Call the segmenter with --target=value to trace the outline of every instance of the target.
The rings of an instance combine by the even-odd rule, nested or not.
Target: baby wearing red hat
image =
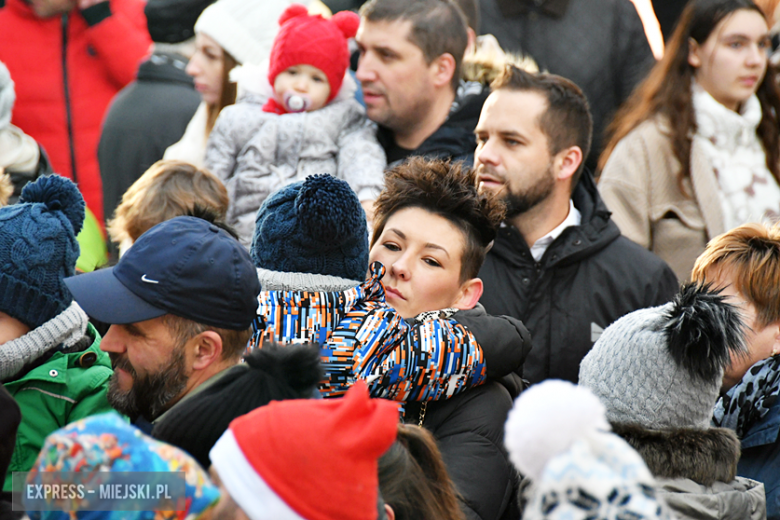
[[[222,180],[228,189],[231,205],[227,218],[228,223],[236,229],[243,244],[248,247],[253,236],[255,215],[263,201],[277,189],[317,173],[327,173],[348,182],[366,209],[381,191],[386,157],[365,114],[365,110],[355,98],[357,84],[347,71],[349,63],[348,39],[355,36],[359,23],[358,14],[346,11],[337,13],[330,19],[308,14],[305,7],[294,3],[279,19],[280,27],[271,52],[266,79],[252,78],[252,67],[245,66],[239,85],[239,99],[236,104],[223,109],[209,138],[204,165]]]

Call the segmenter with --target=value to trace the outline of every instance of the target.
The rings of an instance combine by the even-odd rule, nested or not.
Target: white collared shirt
[[[562,223],[545,235],[537,240],[530,249],[531,254],[536,262],[540,261],[549,245],[567,228],[573,226],[579,226],[581,222],[581,215],[574,205],[570,198],[569,210],[568,214]]]

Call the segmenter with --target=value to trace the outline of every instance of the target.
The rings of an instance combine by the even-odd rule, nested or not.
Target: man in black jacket
[[[388,164],[392,165],[413,155],[440,158],[462,159],[471,166],[475,143],[473,133],[483,103],[490,90],[478,83],[461,81],[461,65],[468,41],[466,22],[460,9],[450,0],[371,0],[360,9],[361,22],[356,38],[361,51],[356,76],[361,83],[368,117],[378,124],[377,136],[387,155]]]
[[[125,191],[155,162],[162,158],[166,148],[180,139],[199,104],[201,99],[194,87],[192,79],[184,70],[194,49],[194,25],[199,15],[214,0],[149,0],[145,8],[149,33],[155,43],[153,54],[140,65],[136,80],[120,91],[113,100],[104,120],[98,148],[98,158],[103,186],[104,213],[107,219],[111,218]]]
[[[501,228],[480,272],[485,287],[481,302],[489,314],[506,314],[522,320],[532,334],[532,348],[523,368],[523,376],[534,384],[551,377],[577,382],[580,361],[590,350],[604,328],[625,314],[638,309],[664,304],[676,293],[677,281],[671,269],[659,258],[622,236],[601,199],[591,176],[582,165],[590,146],[592,124],[587,102],[581,90],[571,82],[561,77],[547,74],[533,75],[511,66],[492,85],[493,91],[485,103],[476,129],[477,143],[475,161],[481,189],[499,193],[508,205],[507,218]]]
[[[527,53],[538,63],[539,69],[568,78],[582,89],[590,103],[594,124],[592,153],[586,155],[588,168],[595,167],[602,145],[602,137],[615,111],[626,99],[654,62],[641,20],[632,2],[627,0],[480,0],[482,33],[492,33],[506,51]],[[683,5],[685,0],[675,0]]]

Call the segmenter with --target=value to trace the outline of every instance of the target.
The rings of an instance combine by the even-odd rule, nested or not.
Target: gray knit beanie
[[[725,367],[729,364],[731,353],[745,354],[744,327],[739,312],[719,294],[702,285],[690,284],[682,288],[672,302],[662,306],[639,310],[625,316],[607,328],[580,365],[579,384],[592,390],[607,408],[607,419],[614,424],[635,424],[649,429],[708,428],[719,392]]]

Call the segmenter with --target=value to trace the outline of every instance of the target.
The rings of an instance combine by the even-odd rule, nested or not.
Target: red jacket
[[[100,222],[104,222],[101,180],[97,159],[97,147],[103,115],[114,95],[134,78],[139,64],[149,51],[151,42],[146,26],[143,0],[110,0],[111,15],[90,27],[82,14],[75,9],[66,15],[43,19],[36,16],[28,4],[21,0],[7,0],[6,7],[0,10],[0,60],[6,64],[15,83],[16,99],[11,122],[37,140],[48,153],[55,172],[76,180],[89,207]]]

